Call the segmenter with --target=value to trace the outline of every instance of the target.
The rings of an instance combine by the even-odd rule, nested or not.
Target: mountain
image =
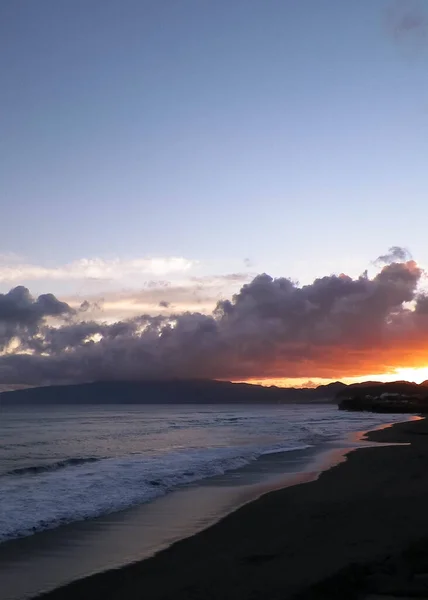
[[[357,384],[352,384],[341,390],[337,394],[338,399],[345,397],[353,396],[356,397],[369,395],[374,396],[379,396],[386,393],[391,394],[416,395],[427,394],[426,384],[417,384],[413,382],[404,381],[386,382],[387,383],[369,381]]]
[[[74,405],[95,404],[221,404],[247,403],[251,404],[334,402],[340,403],[344,398],[359,398],[367,395],[378,396],[384,393],[414,395],[427,393],[427,382],[420,385],[403,381],[388,383],[374,382],[370,381],[357,384],[347,385],[341,382],[334,382],[314,388],[283,388],[274,386],[268,387],[243,383],[237,383],[209,380],[156,380],[152,381],[103,381],[79,384],[37,387],[4,391],[0,394],[0,405],[37,405],[70,404]]]
[[[297,389],[293,388],[267,387],[249,384],[206,380],[160,380],[139,382],[119,381],[107,381],[69,385],[38,387],[4,392],[0,394],[0,405],[81,404],[114,404],[118,403],[129,404],[221,404],[244,403],[276,403],[324,401],[332,401],[337,393],[345,384],[337,382],[316,388]]]
[[[401,381],[383,383],[377,382],[368,382],[364,385],[354,386],[349,386],[337,394],[336,398],[338,402],[339,409],[345,410],[379,412],[421,414],[428,414],[428,390],[426,382],[420,385],[412,382]]]

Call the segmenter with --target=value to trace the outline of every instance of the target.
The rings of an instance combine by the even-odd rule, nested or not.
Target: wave
[[[42,466],[24,467],[8,474],[21,477],[4,477],[2,488],[2,509],[0,513],[0,541],[30,535],[42,530],[54,528],[67,523],[89,519],[121,510],[131,506],[151,501],[181,486],[243,467],[266,453],[266,448],[242,448],[210,448],[201,450],[189,449],[171,452],[161,456],[131,455],[121,458],[73,458]],[[287,452],[307,448],[307,445],[274,448],[269,452]]]
[[[271,449],[264,450],[261,454],[262,456],[268,455],[284,453],[286,452],[299,451],[312,447],[312,445],[298,445],[300,446],[290,447],[279,447]]]
[[[13,469],[5,473],[5,475],[20,476],[24,475],[37,474],[53,471],[69,467],[81,465],[88,463],[98,462],[101,458],[91,457],[83,458],[73,457],[48,464],[36,465]]]

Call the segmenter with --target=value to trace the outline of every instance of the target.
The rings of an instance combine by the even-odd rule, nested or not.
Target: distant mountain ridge
[[[333,400],[337,393],[345,384],[337,382],[315,388],[294,388],[266,387],[252,384],[207,380],[159,380],[157,381],[105,381],[79,384],[38,387],[2,392],[0,398],[0,405],[81,404],[114,404],[118,403],[129,404],[221,404],[244,403],[279,403]]]
[[[428,414],[428,382],[426,381],[421,384],[403,381],[380,384],[375,382],[369,382],[365,385],[355,388],[351,386],[339,392],[336,398],[338,402],[339,409],[344,410],[395,413],[424,414]]]
[[[386,393],[391,394],[416,395],[428,394],[428,380],[418,384],[411,382],[405,381],[385,382],[387,383],[369,381],[358,384],[352,384],[338,391],[337,396],[339,399],[345,396],[352,395],[356,396],[365,395],[379,396]]]
[[[250,384],[208,380],[160,380],[156,381],[103,381],[88,383],[27,388],[10,391],[5,391],[0,394],[0,405],[37,405],[70,404],[74,405],[95,404],[216,404],[255,403],[262,404],[304,402],[338,401],[346,395],[364,393],[418,393],[425,388],[428,394],[428,381],[421,384],[406,382],[383,383],[375,382],[347,385],[341,382],[335,382],[313,388],[282,388],[274,386],[268,387]]]

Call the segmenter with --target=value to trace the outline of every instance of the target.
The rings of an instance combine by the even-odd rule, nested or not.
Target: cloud
[[[410,252],[406,249],[402,247],[398,246],[394,246],[389,248],[388,253],[380,256],[376,259],[375,263],[379,265],[384,264],[390,264],[394,262],[403,262],[408,261],[412,259]]]
[[[191,277],[182,281],[170,281],[162,279],[153,279],[145,281],[139,289],[127,289],[90,296],[83,304],[82,299],[71,296],[66,298],[67,302],[75,308],[83,311],[82,307],[92,318],[110,320],[126,316],[130,317],[137,316],[142,313],[157,314],[160,308],[169,313],[191,311],[209,313],[214,309],[218,301],[237,289],[243,283],[251,279],[251,275],[244,273],[234,273],[230,274],[196,277]]]
[[[399,367],[413,366],[428,359],[428,297],[421,293],[419,286],[423,271],[413,259],[384,265],[371,279],[366,272],[356,279],[343,274],[322,277],[302,287],[287,278],[273,278],[263,272],[244,285],[231,299],[220,300],[212,313],[190,312],[151,315],[143,314],[112,323],[81,319],[87,312],[70,315],[69,304],[62,305],[55,298],[34,300],[26,293],[12,290],[9,294],[27,306],[38,306],[30,326],[21,330],[16,324],[27,323],[28,317],[20,318],[13,311],[1,313],[15,325],[14,335],[19,341],[18,348],[0,357],[0,384],[24,383],[31,384],[117,379],[140,379],[182,377],[199,377],[240,380],[262,378],[329,378],[352,377]],[[58,327],[50,326],[47,317],[55,313],[66,320]],[[386,256],[402,254],[391,251]]]
[[[8,282],[38,280],[79,280],[83,279],[106,280],[118,280],[130,275],[147,274],[158,276],[173,273],[180,273],[188,271],[197,262],[180,257],[137,258],[128,260],[118,259],[107,260],[100,258],[84,258],[67,264],[51,267],[32,264],[19,261],[16,257],[12,260],[9,255],[2,255],[0,259],[0,282]]]
[[[213,276],[192,277],[189,281],[206,286],[223,286],[224,284],[235,283],[242,283],[249,280],[249,273],[231,273],[229,274]]]
[[[20,338],[22,341],[31,339],[39,333],[39,328],[45,321],[47,317],[69,317],[74,314],[73,310],[67,303],[59,301],[53,294],[45,294],[41,295],[36,299],[32,297],[28,289],[22,286],[19,286],[12,289],[6,294],[0,294],[0,350],[4,350],[5,346],[14,338]]]
[[[415,43],[419,45],[428,43],[428,12],[425,0],[396,0],[389,8],[387,12],[387,19],[389,28],[394,38],[398,42]]]
[[[79,306],[77,310],[81,313],[85,313],[91,311],[101,311],[102,307],[100,302],[90,302],[86,300],[84,300]]]

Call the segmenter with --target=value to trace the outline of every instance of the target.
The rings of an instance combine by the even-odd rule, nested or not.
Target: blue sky
[[[422,265],[428,265],[428,248],[426,244],[428,128],[428,47],[423,35],[426,24],[423,3],[406,3],[421,18],[417,25],[395,31],[389,15],[400,18],[404,3],[386,0],[74,0],[3,0],[0,5],[0,169],[2,216],[0,223],[1,290],[17,285],[17,277],[35,293],[51,291],[60,296],[110,293],[139,288],[158,277],[181,285],[191,277],[263,272],[309,281],[316,276],[344,271],[354,276],[391,245],[407,246]],[[183,269],[144,269],[128,267],[133,260],[183,258]],[[98,262],[108,272],[105,278],[90,277],[81,260]],[[125,265],[123,275],[111,276],[111,264]],[[15,267],[13,280],[3,273]]]

